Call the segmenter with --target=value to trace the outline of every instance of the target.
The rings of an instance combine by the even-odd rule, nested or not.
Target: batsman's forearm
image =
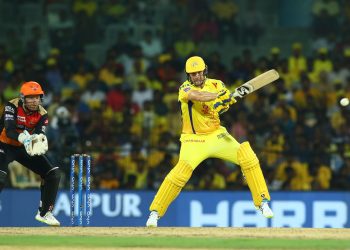
[[[211,101],[216,99],[218,95],[217,93],[213,93],[205,91],[191,91],[188,96],[188,98],[189,100],[205,102]]]

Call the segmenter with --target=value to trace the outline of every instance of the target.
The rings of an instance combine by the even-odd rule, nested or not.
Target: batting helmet
[[[203,59],[204,58],[202,58],[198,56],[194,56],[187,59],[185,69],[186,73],[192,73],[206,70],[206,65]]]

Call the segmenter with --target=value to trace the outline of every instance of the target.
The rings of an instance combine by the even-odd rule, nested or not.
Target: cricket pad
[[[267,199],[270,200],[270,197],[266,183],[257,157],[250,145],[248,141],[241,144],[239,149],[237,153],[237,159],[242,171],[245,176],[248,185],[252,195],[253,201],[256,206],[260,206],[263,199]]]
[[[150,211],[157,211],[161,218],[165,213],[172,202],[176,198],[192,175],[193,170],[191,166],[186,162],[180,160],[174,168],[170,172],[166,177],[160,187],[150,207]]]

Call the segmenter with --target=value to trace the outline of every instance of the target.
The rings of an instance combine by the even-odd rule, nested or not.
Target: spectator
[[[240,41],[242,44],[257,45],[262,36],[264,32],[264,27],[262,26],[264,22],[263,18],[261,14],[261,11],[256,8],[256,1],[254,0],[250,0],[252,1],[248,1],[248,5],[247,10],[245,14],[240,16],[240,22],[241,30]]]
[[[147,87],[146,82],[141,80],[141,81],[138,82],[138,88],[132,92],[132,102],[137,104],[142,110],[144,106],[144,104],[147,101],[150,101],[149,102],[153,100],[153,90]]]
[[[231,36],[235,42],[239,42],[239,27],[236,20],[238,12],[238,8],[237,4],[233,1],[229,0],[221,0],[217,1],[213,1],[211,6],[210,7],[217,20],[218,20],[219,34],[220,39],[223,39],[224,37]]]
[[[143,54],[146,58],[151,59],[155,58],[158,55],[163,51],[162,44],[159,38],[153,36],[155,35],[150,30],[146,30],[143,35],[143,39],[139,42],[139,46],[141,47]]]
[[[308,70],[307,65],[307,61],[305,57],[302,53],[302,45],[299,43],[294,43],[292,46],[292,54],[288,59],[288,70],[293,76],[293,78],[298,79],[300,79],[300,76],[302,72],[306,72]]]
[[[315,35],[321,37],[328,37],[329,35],[333,35],[337,34],[338,24],[338,19],[340,8],[339,3],[335,0],[317,0],[313,2],[312,11],[313,16],[314,20],[313,19],[313,24]]]
[[[47,67],[46,77],[45,77],[47,82],[50,84],[50,87],[55,94],[59,94],[61,91],[63,84],[62,74],[60,69],[58,66],[57,60],[54,58],[49,58],[46,63]]]
[[[95,80],[93,80],[88,83],[88,86],[81,98],[83,102],[85,102],[90,108],[91,109],[97,109],[101,108],[102,103],[106,100],[106,96],[104,92],[98,87],[102,85]]]

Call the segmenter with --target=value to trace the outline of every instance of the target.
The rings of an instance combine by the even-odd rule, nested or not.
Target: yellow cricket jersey
[[[215,93],[217,93],[224,90],[228,91],[222,81],[214,79],[210,79],[206,78],[203,88],[197,87],[193,85],[188,81],[186,81],[180,86],[179,91],[179,95],[178,99],[181,104],[181,110],[183,126],[182,133],[185,134],[207,134],[212,132],[216,130],[220,127],[220,123],[219,114],[215,111],[213,107],[214,101],[208,102],[192,101],[188,100],[188,95],[192,90],[205,91]]]

